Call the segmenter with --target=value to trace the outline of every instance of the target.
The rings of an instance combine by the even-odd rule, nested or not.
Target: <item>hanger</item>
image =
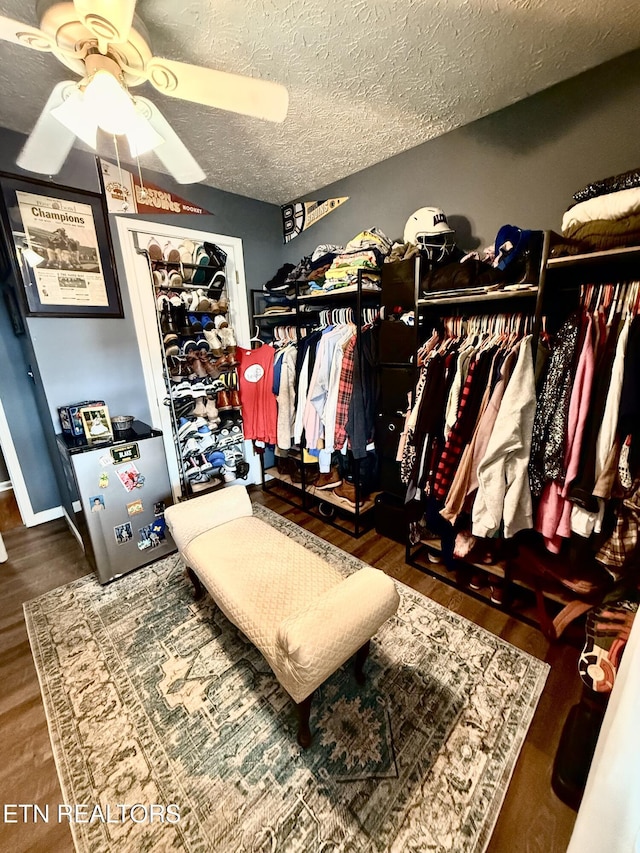
[[[255,332],[254,336],[249,339],[249,343],[256,343],[260,344],[261,347],[264,343],[259,336],[260,335],[260,331],[259,326],[255,326]]]

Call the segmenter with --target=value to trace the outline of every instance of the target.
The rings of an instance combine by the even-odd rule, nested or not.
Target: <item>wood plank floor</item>
[[[550,645],[539,632],[405,564],[403,547],[372,532],[355,539],[257,489],[251,491],[254,500],[272,509],[449,608],[551,664],[552,669],[513,776],[505,801],[487,853],[565,853],[576,814],[556,797],[550,787],[551,769],[560,733],[569,709],[579,698],[582,686],[576,670],[577,649],[565,644]],[[39,686],[24,623],[22,603],[90,572],[81,550],[62,518],[34,528],[17,527],[3,534],[10,561],[0,566],[0,724],[2,773],[0,777],[0,802],[49,804],[52,808],[64,801],[56,773]],[[28,851],[68,852],[74,850],[70,832],[66,824],[42,823],[0,825],[0,849],[22,853]]]
[[[12,489],[0,492],[0,533],[4,533],[17,527],[23,526],[21,515]]]

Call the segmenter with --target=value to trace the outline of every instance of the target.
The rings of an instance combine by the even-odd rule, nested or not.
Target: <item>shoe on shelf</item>
[[[178,344],[178,336],[173,333],[169,333],[164,336],[163,342],[165,354],[167,356],[178,356],[180,353],[180,348]]]
[[[481,589],[486,585],[487,581],[486,574],[483,572],[474,572],[471,576],[468,583],[469,588],[477,591]]]
[[[186,418],[181,418],[179,422],[178,435],[178,439],[186,439],[189,435],[193,436],[198,430],[193,421]]]
[[[330,471],[326,473],[320,472],[316,483],[315,484],[315,488],[319,490],[325,490],[334,489],[339,486],[342,485],[343,481],[336,466],[332,467]]]
[[[342,484],[336,487],[333,492],[336,496],[349,503],[354,509],[357,505],[356,500],[356,489],[354,484],[346,480],[343,480]],[[361,496],[359,503],[360,508],[364,505],[364,501]]]
[[[197,397],[192,412],[193,416],[205,418],[207,414],[206,409],[206,405],[202,397]]]
[[[192,333],[198,336],[201,336],[203,331],[203,326],[201,322],[195,314],[188,314],[188,319],[190,323]]]
[[[212,354],[217,358],[223,355],[223,348],[221,340],[216,330],[212,328],[210,329],[205,328],[203,333],[211,348]]]
[[[231,411],[232,407],[230,397],[228,392],[226,390],[218,392],[216,402],[216,406],[219,412]]]

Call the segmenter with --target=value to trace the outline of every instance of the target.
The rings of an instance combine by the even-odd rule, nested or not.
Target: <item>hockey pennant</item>
[[[349,197],[341,197],[318,201],[292,202],[281,207],[282,217],[284,242],[287,243],[348,200]]]
[[[107,161],[99,159],[105,196],[109,212],[133,214],[162,213],[202,215],[212,215],[209,211],[153,184],[145,182],[144,187],[136,175],[125,168],[120,168]]]

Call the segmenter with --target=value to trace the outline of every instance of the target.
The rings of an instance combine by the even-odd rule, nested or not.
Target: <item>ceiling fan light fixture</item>
[[[84,89],[83,101],[85,109],[94,116],[96,122],[104,131],[112,135],[123,135],[128,133],[135,123],[136,115],[132,98],[115,76],[108,71],[100,69],[95,72]]]
[[[97,146],[97,136],[98,124],[95,115],[85,108],[83,92],[76,87],[62,103],[51,111],[51,115],[87,145],[95,150]]]
[[[133,121],[126,134],[130,152],[132,156],[137,157],[157,148],[165,142],[164,138],[154,129],[148,120],[136,112]]]

